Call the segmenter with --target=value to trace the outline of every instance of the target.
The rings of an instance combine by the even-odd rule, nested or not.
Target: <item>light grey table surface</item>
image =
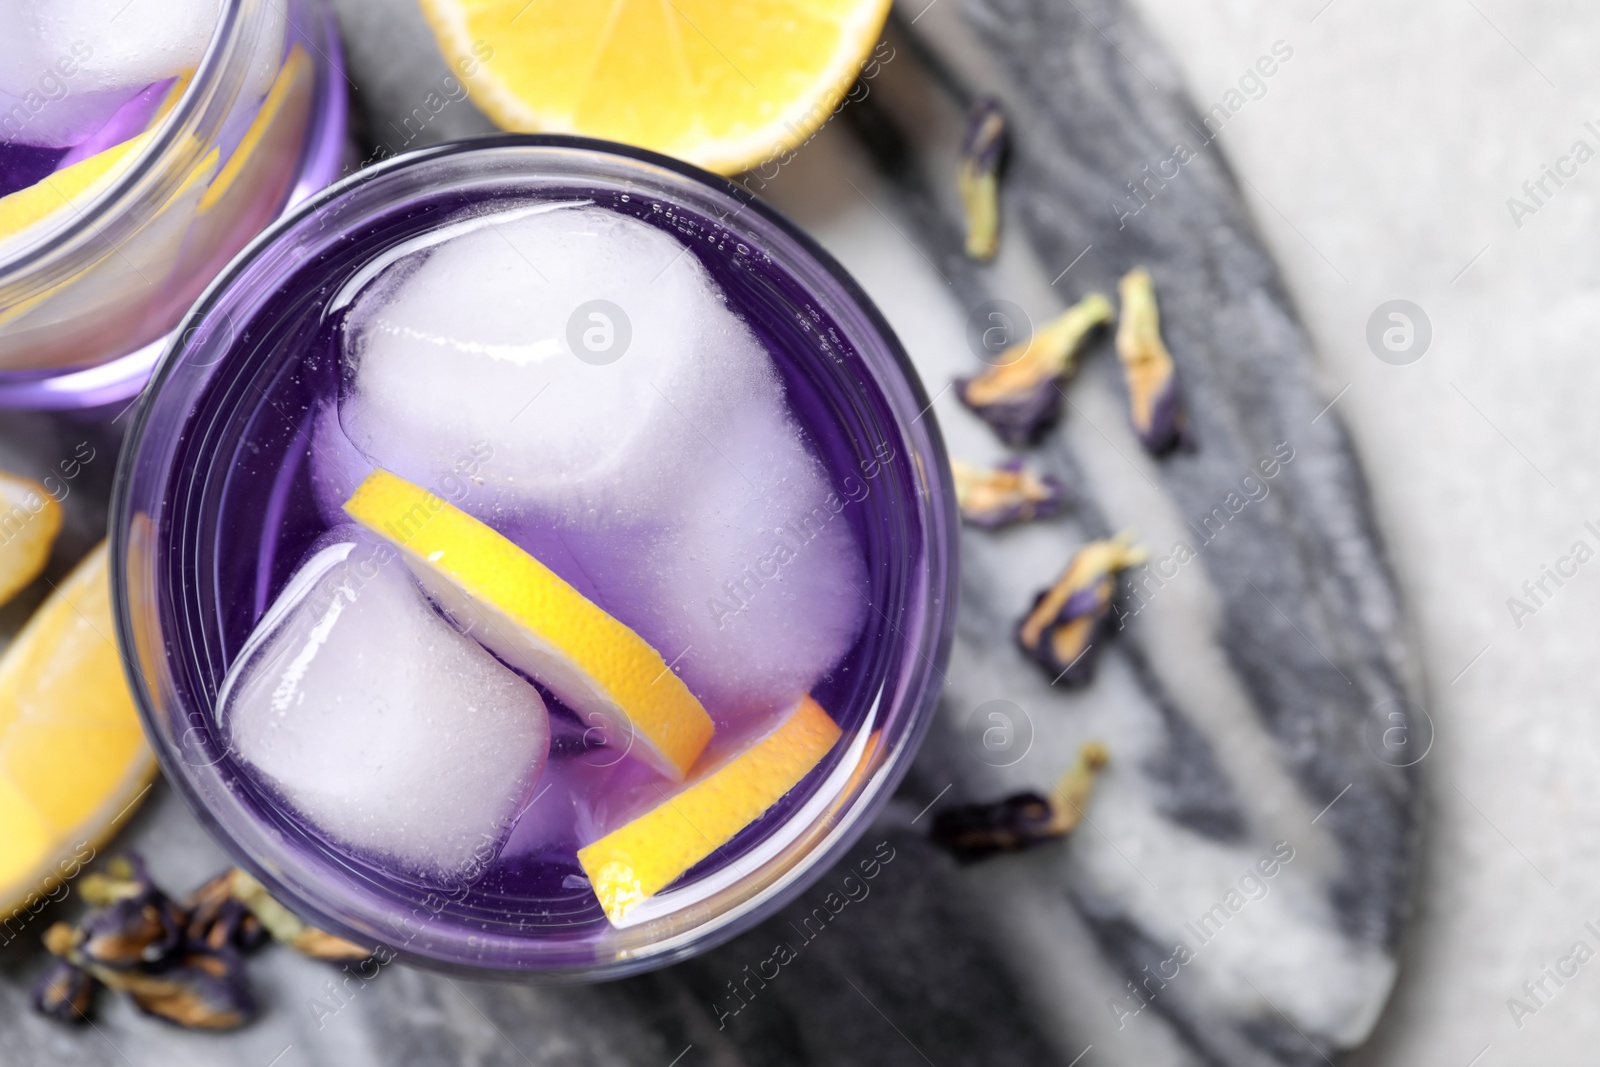
[[[1600,949],[1584,924],[1600,916],[1600,740],[1594,646],[1600,627],[1600,583],[1587,567],[1519,627],[1506,602],[1587,534],[1600,478],[1600,365],[1593,356],[1600,310],[1594,235],[1600,178],[1593,162],[1534,202],[1522,188],[1583,142],[1599,151],[1600,75],[1590,58],[1600,34],[1600,10],[1576,2],[1425,0],[1396,6],[1371,0],[1136,0],[1180,64],[1196,101],[1215,101],[1275,39],[1294,46],[1295,60],[1221,135],[1322,355],[1327,386],[1351,427],[1422,643],[1438,744],[1423,765],[1429,825],[1420,892],[1395,998],[1360,1064],[1442,1067],[1591,1063],[1600,1033],[1600,1006],[1592,964],[1559,985],[1544,976],[1581,941]],[[1424,307],[1436,333],[1431,352],[1410,367],[1375,360],[1364,335],[1375,307],[1399,296]],[[1538,211],[1513,213],[1512,196]]]

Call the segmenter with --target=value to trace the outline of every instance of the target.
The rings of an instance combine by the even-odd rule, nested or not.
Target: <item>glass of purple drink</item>
[[[216,272],[269,221],[337,176],[343,147],[346,105],[336,26],[322,0],[132,0],[122,4],[56,4],[51,0],[0,0],[0,226],[0,408],[94,408],[128,400],[143,386],[173,326]]]
[[[124,451],[112,519],[113,580],[121,641],[136,696],[168,776],[232,854],[299,914],[388,955],[443,969],[589,979],[657,967],[732,936],[777,908],[848,847],[888,796],[912,757],[942,680],[955,598],[955,514],[947,460],[923,390],[886,322],[839,266],[793,226],[734,184],[661,156],[585,139],[506,137],[430,149],[368,169],[317,196],[261,236],[206,290],[159,366]]]

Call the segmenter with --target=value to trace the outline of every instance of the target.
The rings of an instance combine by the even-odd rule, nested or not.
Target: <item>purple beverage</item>
[[[445,965],[594,974],[634,970],[735,932],[854,835],[849,831],[898,774],[917,734],[947,626],[950,516],[942,452],[885,328],[846,280],[772,214],[697,171],[568,142],[509,141],[388,164],[283,228],[195,311],[196,344],[173,354],[135,433],[119,510],[119,594],[151,725],[171,769],[239,856],[299,909],[355,937]]]
[[[84,373],[147,346],[167,332],[217,269],[290,202],[332,179],[343,129],[344,106],[329,19],[315,0],[95,0],[0,0],[0,271],[0,406],[79,406],[110,402],[139,388],[155,353],[118,370]]]

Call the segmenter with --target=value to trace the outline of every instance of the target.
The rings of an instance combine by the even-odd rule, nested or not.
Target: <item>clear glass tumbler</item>
[[[601,142],[555,136],[494,138],[430,149],[385,162],[320,193],[267,231],[221,274],[184,320],[140,405],[119,473],[110,534],[118,628],[130,680],[169,779],[233,856],[298,913],[347,937],[419,964],[467,973],[592,980],[656,967],[729,938],[774,911],[841,855],[884,803],[911,760],[939,692],[950,640],[956,584],[956,513],[945,452],[923,388],[883,317],[837,263],[784,218],[735,184],[666,157]],[[865,620],[853,646],[812,693],[842,732],[825,757],[764,814],[657,896],[639,920],[613,926],[570,857],[554,851],[514,862],[502,853],[471,881],[441,889],[362,857],[319,834],[260,782],[230,748],[216,712],[219,689],[249,636],[328,524],[311,500],[319,413],[342,386],[339,359],[328,347],[330,302],[355,279],[371,279],[378,265],[502,207],[578,198],[667,230],[692,253],[772,357],[788,404],[839,496],[835,521],[848,523],[865,561]]]
[[[98,181],[35,223],[0,240],[0,408],[94,409],[128,400],[145,384],[171,330],[208,282],[246,242],[286,209],[337,178],[342,163],[347,107],[340,47],[335,21],[322,0],[223,0],[218,26],[196,71],[169,90],[177,99],[137,148]],[[30,105],[46,111],[74,100],[70,88],[63,96],[19,104],[0,118],[0,126],[26,128]],[[59,69],[70,72],[76,60],[65,55]]]

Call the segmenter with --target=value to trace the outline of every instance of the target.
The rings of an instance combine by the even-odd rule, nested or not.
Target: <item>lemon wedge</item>
[[[806,695],[777,728],[739,754],[702,774],[661,804],[578,851],[578,858],[607,916],[614,923],[711,854],[781,800],[837,743],[841,730],[817,702]]]
[[[71,206],[92,192],[99,192],[124,170],[124,164],[132,161],[149,144],[158,128],[181,99],[192,79],[192,73],[184,73],[175,79],[143,132],[51,174],[32,185],[0,198],[0,242],[36,224],[62,208]]]
[[[44,569],[62,522],[62,511],[56,500],[39,483],[0,472],[0,605],[4,604],[36,578]]]
[[[0,240],[8,239],[105,186],[130,162],[149,141],[152,135],[148,131],[60,170],[31,185],[0,198]]]
[[[508,663],[541,681],[577,714],[602,726],[607,737],[676,782],[682,779],[712,736],[714,725],[702,706],[654,648],[525,551],[488,526],[421,487],[380,469],[368,476],[343,507],[354,520],[395,545],[431,596],[480,642]]]
[[[663,803],[578,851],[578,857],[610,922],[619,923],[631,909],[663,889],[766,812],[820,762],[841,737],[841,730],[816,702],[807,695],[771,733],[737,755],[701,775]]]
[[[155,769],[121,665],[113,630],[107,549],[104,542],[81,563],[33,615],[0,659],[0,828],[0,916],[11,911],[56,880],[68,878],[124,820],[147,789]]]
[[[446,57],[468,83],[478,106],[503,128],[517,131],[573,132],[632,144],[673,155],[726,175],[748,169],[804,142],[829,116],[862,71],[887,18],[891,0],[763,0],[759,3],[732,3],[727,0],[611,0],[605,3],[539,0],[422,0],[422,8]]]

